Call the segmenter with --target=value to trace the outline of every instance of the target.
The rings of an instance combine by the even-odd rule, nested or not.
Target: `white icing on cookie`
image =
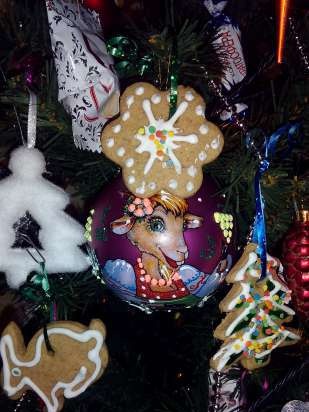
[[[124,147],[120,147],[116,150],[118,151],[116,152],[119,157],[123,157],[125,153],[125,149]]]
[[[135,177],[131,175],[128,177],[128,182],[129,184],[133,184],[135,181]]]
[[[150,182],[148,185],[148,186],[151,190],[155,190],[156,186],[156,183],[154,182]]]
[[[177,181],[175,179],[171,179],[168,184],[168,186],[172,189],[176,189],[178,185]]]
[[[134,102],[134,97],[135,96],[131,95],[127,97],[126,100],[127,107],[130,108],[131,106]]]
[[[235,281],[239,281],[244,280],[244,277],[245,273],[249,266],[251,266],[257,259],[257,254],[254,252],[250,252],[248,256],[248,259],[246,264],[239,269],[235,276]]]
[[[121,130],[121,125],[119,124],[114,126],[113,125],[112,129],[114,133],[119,133]]]
[[[111,148],[112,147],[114,146],[114,142],[115,143],[113,138],[109,138],[106,142],[107,147]]]
[[[161,101],[161,96],[159,94],[155,94],[153,95],[152,95],[151,99],[152,103],[157,104],[159,104]]]
[[[141,95],[143,94],[145,89],[143,89],[145,88],[141,86],[135,89],[135,94],[137,95]]]
[[[168,156],[169,160],[174,167],[177,174],[181,174],[182,166],[175,154],[174,150],[181,147],[181,142],[193,144],[197,144],[198,140],[197,135],[193,134],[183,136],[178,134],[178,130],[174,127],[174,123],[184,114],[188,106],[187,102],[181,102],[176,111],[172,117],[165,121],[161,118],[155,119],[152,112],[150,100],[144,99],[142,106],[147,117],[149,124],[143,127],[145,134],[143,135],[136,134],[135,138],[140,141],[140,145],[135,149],[137,153],[147,152],[150,154],[149,158],[144,167],[144,175],[146,175],[151,169],[156,159],[160,160],[162,162],[164,159],[164,155]],[[161,138],[154,137],[154,133],[158,131],[164,132],[162,131],[165,130],[166,135],[162,144]]]
[[[216,148],[217,150],[220,144],[220,135],[219,135],[214,139],[212,140],[211,144],[211,148],[215,150]]]
[[[282,302],[278,297],[281,292],[288,293],[288,288],[274,276],[268,268],[266,277],[264,281],[266,285],[270,282],[273,287],[266,289],[268,293],[255,293],[255,286],[251,290],[252,285],[246,278],[246,274],[254,275],[257,280],[260,276],[261,270],[256,271],[254,265],[257,261],[258,257],[256,253],[250,251],[246,263],[238,271],[232,282],[239,282],[241,289],[238,295],[228,302],[227,311],[231,312],[235,310],[240,302],[247,302],[248,306],[237,312],[238,314],[225,330],[225,336],[228,340],[213,357],[214,361],[218,359],[216,370],[222,370],[230,360],[231,357],[243,353],[250,341],[258,345],[258,351],[254,345],[248,350],[252,351],[250,357],[256,360],[263,359],[279,346],[288,338],[296,341],[301,338],[288,329],[278,328],[278,324],[270,314],[268,309],[264,302],[270,302],[273,308],[285,313],[289,316],[293,316],[295,312],[283,303],[288,303],[290,300],[290,296]],[[235,330],[246,318],[251,312],[256,313],[250,320],[249,326],[236,333]],[[272,332],[265,334],[260,332],[260,328],[261,318],[266,323],[265,327]],[[267,255],[267,262],[271,264],[273,268],[278,268],[278,264],[271,256]],[[259,296],[254,298],[256,294]]]
[[[195,111],[196,115],[201,116],[203,116],[204,115],[204,111],[202,106],[201,105],[197,105],[199,106],[196,106]]]
[[[131,112],[127,111],[123,114],[122,119],[123,121],[127,121],[130,117],[130,113]]]
[[[208,133],[209,129],[207,125],[205,124],[204,124],[200,126],[199,131],[200,133],[205,135],[206,134]]]
[[[145,193],[145,189],[146,183],[144,180],[140,186],[136,188],[136,193],[140,194],[144,194]]]
[[[125,163],[128,168],[132,167],[134,164],[134,159],[132,158],[128,158]]]
[[[189,181],[186,186],[186,190],[189,192],[191,192],[194,188],[194,184],[190,181]]]
[[[42,399],[46,406],[48,412],[57,412],[59,405],[59,401],[56,394],[60,389],[64,389],[64,396],[67,398],[72,398],[77,396],[84,392],[91,383],[95,381],[102,368],[102,364],[100,356],[100,352],[103,346],[104,340],[102,333],[96,330],[89,330],[79,333],[64,327],[57,327],[53,328],[48,328],[47,333],[49,337],[53,335],[63,335],[81,343],[85,343],[93,339],[95,343],[94,348],[87,353],[88,359],[95,365],[92,374],[83,364],[71,382],[63,382],[59,376],[59,381],[52,387],[50,393],[45,393],[40,387],[40,382],[35,382],[24,374],[17,386],[11,386],[11,372],[10,367],[11,363],[24,369],[25,374],[28,368],[40,368],[40,363],[42,359],[42,347],[45,341],[43,333],[37,337],[33,359],[25,362],[18,359],[15,352],[14,342],[12,338],[9,334],[2,336],[0,343],[0,351],[3,362],[3,389],[7,392],[8,396],[12,396],[18,392],[24,387],[29,387]],[[54,356],[57,357],[57,350]]]
[[[202,161],[206,160],[207,156],[206,152],[205,151],[201,151],[198,156],[200,161]]]
[[[188,168],[187,172],[189,176],[194,177],[196,176],[197,172],[197,168],[193,165],[192,165]]]
[[[187,91],[185,94],[185,99],[188,101],[192,101],[194,98],[194,96],[192,92],[191,91]]]

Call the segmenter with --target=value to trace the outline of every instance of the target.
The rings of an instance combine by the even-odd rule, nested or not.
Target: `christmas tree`
[[[270,362],[270,354],[276,347],[293,344],[300,339],[296,330],[286,329],[283,323],[291,321],[295,312],[285,304],[290,301],[290,291],[277,275],[281,264],[269,256],[268,261],[266,278],[260,281],[261,273],[260,260],[256,252],[257,246],[249,243],[239,261],[229,273],[226,279],[228,283],[233,283],[233,287],[220,304],[220,309],[228,314],[214,332],[215,337],[225,341],[218,352],[212,357],[212,366],[216,369],[221,370],[232,362],[239,358],[243,366],[248,369],[253,369],[264,366]]]
[[[38,135],[36,146],[46,157],[48,173],[43,176],[70,193],[73,206],[67,211],[84,224],[96,197],[109,188],[119,172],[119,167],[98,151],[101,131],[106,122],[117,114],[118,94],[134,82],[149,82],[162,91],[182,85],[194,88],[206,102],[206,118],[221,129],[225,142],[223,151],[217,159],[205,167],[205,172],[216,181],[225,200],[215,219],[225,238],[235,242],[240,255],[247,242],[247,236],[255,215],[254,177],[259,163],[258,153],[265,138],[282,126],[300,124],[299,133],[287,133],[281,138],[268,170],[260,180],[266,207],[268,250],[274,256],[280,256],[280,243],[292,221],[296,205],[306,206],[308,189],[307,169],[309,120],[308,97],[308,25],[306,0],[297,0],[289,7],[282,65],[276,62],[277,42],[275,2],[268,0],[248,1],[230,0],[226,5],[224,18],[212,15],[209,1],[161,0],[155,2],[137,1],[72,1],[76,11],[73,17],[67,2],[62,2],[65,12],[60,16],[54,10],[55,1],[2,0],[0,9],[1,103],[0,132],[0,179],[8,179],[10,152],[22,144],[28,125],[29,89],[38,95],[37,129]],[[10,289],[3,272],[0,279],[0,334],[13,319],[23,331],[26,341],[50,320],[50,311],[58,321],[70,320],[89,325],[92,318],[101,318],[106,325],[110,362],[104,375],[77,398],[65,400],[63,411],[148,412],[158,411],[179,412],[214,410],[215,401],[209,395],[210,360],[219,348],[222,335],[214,332],[222,319],[218,305],[228,290],[224,284],[200,307],[155,312],[150,315],[122,301],[104,284],[96,258],[91,251],[92,267],[85,272],[48,274],[48,293],[30,277],[19,289]],[[277,412],[291,399],[308,401],[308,331],[296,313],[291,326],[302,334],[302,340],[295,345],[275,350],[271,357],[261,358],[263,367],[245,375],[241,388],[245,400],[240,407],[239,395],[229,390],[230,401],[241,410]],[[30,391],[15,402],[2,393],[0,397],[0,409],[7,411],[42,411],[40,399]],[[258,281],[247,272],[245,276],[254,287],[247,297],[262,296],[266,280]],[[274,314],[269,315],[280,329],[291,315],[286,309]],[[83,6],[94,7],[100,16],[84,21]],[[216,252],[210,237],[207,247],[200,257],[206,261]],[[241,371],[230,369],[232,373],[223,379],[240,384]],[[109,211],[105,210],[100,218],[102,224],[96,236],[106,239],[104,220]],[[89,29],[99,18],[104,31],[104,37]],[[71,67],[84,66],[82,80]],[[235,355],[244,362],[252,360],[242,352]],[[278,293],[279,301],[288,292],[282,287]],[[58,261],[66,252],[59,243]],[[234,215],[233,224],[219,217]],[[59,31],[66,18],[72,25]],[[2,232],[7,230],[8,220],[0,223]],[[224,273],[223,261],[214,273]],[[1,255],[0,268],[6,267],[5,257]],[[185,213],[176,213],[174,219],[184,219]],[[155,221],[152,228],[159,231],[161,222]],[[97,71],[102,56],[106,66]],[[231,66],[239,76],[228,76]],[[234,58],[232,67],[228,50],[229,46]],[[237,236],[231,236],[233,225],[237,227]],[[27,231],[34,234],[33,220]],[[215,376],[222,384],[223,373]],[[224,402],[223,386],[219,398]],[[290,339],[297,340],[291,331]],[[102,43],[96,47],[97,37]],[[238,257],[235,251],[234,264]]]

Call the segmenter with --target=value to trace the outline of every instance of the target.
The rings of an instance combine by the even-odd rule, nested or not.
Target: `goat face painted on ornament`
[[[139,249],[142,255],[139,264],[149,274],[155,279],[163,279],[167,281],[171,278],[188,257],[189,252],[183,234],[184,230],[196,228],[202,226],[203,218],[187,213],[188,206],[186,201],[163,191],[149,199],[142,199],[130,197],[126,207],[125,215],[111,223],[111,227],[114,233],[119,234],[126,234],[131,243]]]

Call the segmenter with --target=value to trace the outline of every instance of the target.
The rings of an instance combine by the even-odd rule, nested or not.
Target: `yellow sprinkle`
[[[267,287],[267,285],[263,285],[263,289],[265,292],[268,288]]]
[[[236,350],[240,350],[241,348],[242,347],[238,344],[234,344],[233,348]]]
[[[273,298],[275,301],[279,300],[279,296],[278,295],[274,295]]]
[[[174,132],[173,131],[169,131],[168,134],[168,136],[173,137],[174,136]]]
[[[145,134],[145,130],[144,127],[138,129],[138,134],[143,135]]]

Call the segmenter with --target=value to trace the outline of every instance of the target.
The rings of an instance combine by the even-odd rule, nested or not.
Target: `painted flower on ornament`
[[[139,218],[151,215],[152,214],[154,209],[153,208],[151,201],[147,198],[142,199],[137,197],[132,201],[132,202],[128,204],[127,208],[129,213]]]
[[[202,167],[216,158],[222,150],[224,141],[223,136],[219,129],[205,118],[205,103],[201,96],[192,89],[182,86],[178,86],[177,107],[174,114],[169,118],[169,91],[162,92],[150,84],[146,83],[136,83],[127,88],[121,98],[120,105],[120,117],[108,124],[103,130],[101,138],[102,148],[105,155],[122,167],[124,181],[128,189],[136,196],[140,198],[148,198],[161,190],[171,193],[182,198],[190,197],[200,188],[203,177]]]

